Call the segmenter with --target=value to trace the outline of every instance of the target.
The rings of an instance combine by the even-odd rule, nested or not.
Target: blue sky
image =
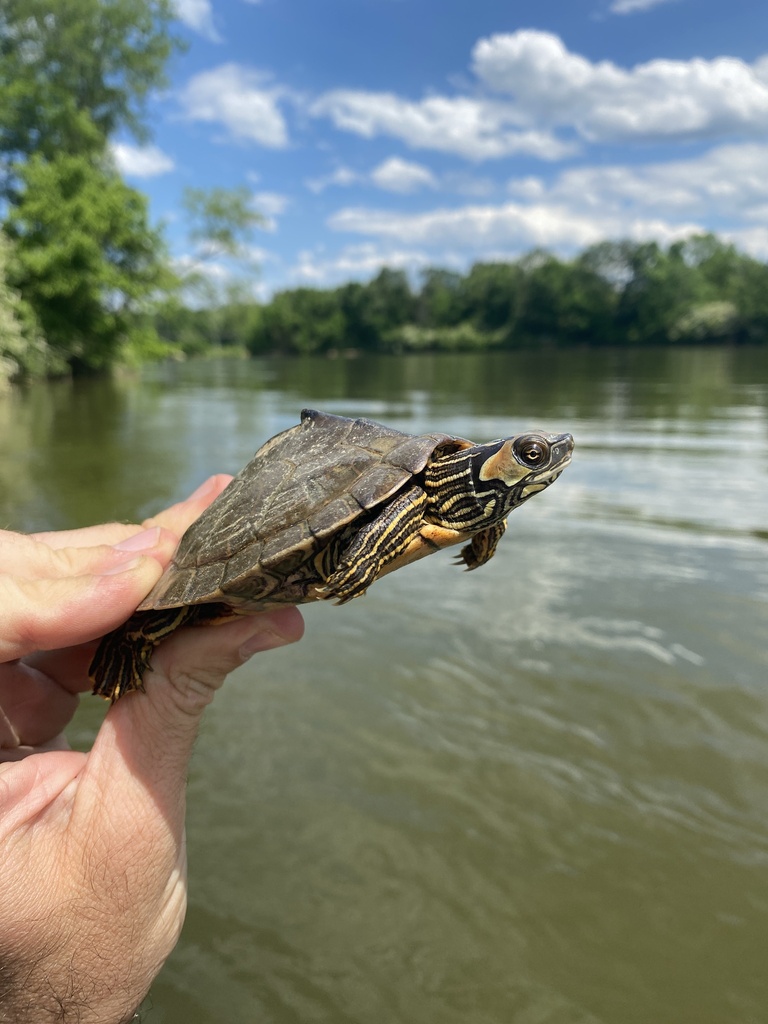
[[[654,239],[666,243],[697,230],[714,230],[759,258],[768,259],[768,5],[760,0],[468,0],[175,0],[188,50],[172,62],[170,88],[150,103],[151,145],[140,147],[128,137],[115,145],[116,161],[128,180],[150,196],[153,218],[164,221],[174,254],[181,262],[194,257],[185,238],[180,202],[184,186],[246,186],[267,221],[254,243],[261,270],[254,290],[261,298],[280,288],[304,285],[323,287],[372,276],[385,264],[416,274],[428,265],[464,269],[479,260],[514,258],[540,245],[566,256],[604,238]],[[210,273],[223,281],[228,269],[213,262]]]

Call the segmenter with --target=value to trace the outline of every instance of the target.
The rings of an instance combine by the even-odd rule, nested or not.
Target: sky
[[[603,239],[655,240],[663,244],[709,229],[760,259],[768,259],[768,5],[762,0],[360,0],[175,0],[187,51],[172,59],[169,89],[153,97],[148,110],[152,142],[140,146],[128,136],[113,145],[117,164],[129,182],[149,196],[153,220],[163,222],[174,256],[182,265],[193,258],[180,202],[185,187],[247,187],[265,220],[251,247],[260,269],[253,277],[254,295],[266,300],[274,291],[298,286],[329,287],[354,279],[369,280],[383,266],[405,269],[415,281],[427,266],[466,271],[474,262],[513,259],[539,246],[566,258]],[[231,269],[212,260],[209,273],[223,282]]]

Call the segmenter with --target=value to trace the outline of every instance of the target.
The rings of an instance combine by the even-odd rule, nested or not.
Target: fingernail
[[[112,546],[118,551],[135,552],[149,550],[157,546],[160,536],[161,531],[159,527],[153,527],[133,535],[118,543]]]
[[[290,642],[283,636],[270,630],[263,630],[251,636],[239,649],[240,658],[244,661],[257,653],[286,645]]]

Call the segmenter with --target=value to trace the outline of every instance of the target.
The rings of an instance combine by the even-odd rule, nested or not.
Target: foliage
[[[251,192],[245,187],[230,189],[218,187],[209,190],[189,187],[184,192],[183,205],[190,223],[190,239],[202,252],[202,259],[224,255],[241,260],[247,256],[247,244],[254,228],[264,224],[264,217],[251,207]]]
[[[102,154],[109,139],[122,129],[144,139],[144,106],[149,92],[165,84],[165,64],[179,41],[171,36],[169,26],[174,16],[173,0],[3,0],[0,10],[0,159],[6,172],[35,154],[50,160],[61,154]]]
[[[197,344],[245,345],[251,352],[320,353],[344,349],[396,352],[552,345],[628,345],[768,341],[768,267],[709,234],[678,242],[665,249],[655,243],[603,242],[567,262],[539,249],[512,263],[478,263],[464,275],[436,267],[423,272],[419,289],[413,291],[404,272],[385,268],[368,283],[350,282],[330,291],[303,287],[278,293],[262,306],[241,295],[235,304],[193,314],[177,309],[176,328],[165,322],[162,335],[184,346],[180,325],[205,324],[205,341],[198,332]]]
[[[6,270],[11,251],[10,241],[0,231],[0,391],[5,383],[26,376],[62,372],[65,365],[57,361],[47,345],[31,310],[15,289],[11,288],[7,281]]]
[[[174,15],[173,0],[2,0],[0,7],[0,190],[5,201],[3,226],[15,245],[7,277],[37,318],[55,362],[76,370],[102,368],[126,354],[138,359],[164,350],[150,317],[152,299],[172,282],[159,234],[148,227],[145,197],[123,183],[109,157],[109,143],[117,132],[126,131],[145,139],[144,110],[148,93],[165,82],[164,66],[176,43],[168,28]]]
[[[20,191],[6,221],[7,230],[14,243],[14,255],[8,269],[9,280],[34,310],[50,347],[75,368],[97,369],[109,365],[132,338],[134,347],[146,353],[159,343],[155,331],[146,319],[146,304],[163,284],[166,273],[160,237],[147,225],[146,201],[142,195],[125,184],[106,164],[98,164],[87,156],[61,155],[50,161],[36,154],[20,170]]]

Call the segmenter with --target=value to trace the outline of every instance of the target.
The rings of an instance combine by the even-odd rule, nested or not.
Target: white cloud
[[[345,247],[336,255],[328,256],[321,252],[307,250],[299,253],[297,262],[288,274],[292,279],[301,282],[309,282],[317,286],[321,286],[372,276],[383,268],[400,269],[414,272],[429,265],[432,260],[425,252],[400,248],[382,248],[373,243],[363,243]]]
[[[284,213],[291,201],[289,196],[279,193],[263,191],[254,194],[253,198],[255,206],[260,212],[266,216],[278,216]]]
[[[719,234],[761,259],[768,256],[768,178],[764,170],[768,163],[768,142],[718,146],[696,158],[637,166],[622,165],[569,168],[549,182],[535,176],[511,180],[508,186],[513,200],[502,204],[476,204],[411,213],[351,206],[338,211],[327,220],[330,229],[439,253],[439,262],[447,248],[486,258],[493,251],[518,253],[540,246],[569,254],[606,238],[654,239],[664,245],[717,225]]]
[[[320,193],[330,186],[347,187],[351,185],[365,180],[365,176],[362,175],[345,166],[340,166],[327,175],[312,179],[308,179],[304,182],[309,190],[316,194]]]
[[[736,245],[739,249],[748,253],[757,259],[764,261],[768,260],[768,227],[753,227],[719,232],[720,237]]]
[[[345,166],[340,166],[327,175],[305,181],[306,186],[313,192],[318,194],[330,186],[347,187],[354,185],[373,185],[381,189],[404,194],[413,192],[423,187],[435,188],[439,187],[439,180],[426,166],[392,157],[383,161],[369,172],[359,172]]]
[[[586,209],[609,211],[665,211],[681,216],[696,216],[710,221],[714,218],[760,219],[768,201],[768,177],[764,174],[768,163],[768,144],[747,143],[719,146],[696,158],[637,166],[620,165],[567,169],[548,187],[538,178],[512,180],[508,187],[512,195],[532,200],[564,203]]]
[[[385,190],[401,193],[411,193],[423,187],[432,188],[437,187],[437,180],[431,171],[422,165],[406,161],[396,157],[392,157],[379,164],[371,173],[371,178],[374,184]]]
[[[175,0],[175,7],[178,18],[189,27],[212,42],[221,42],[221,38],[214,27],[213,16],[210,0]]]
[[[537,30],[523,30],[480,40],[473,49],[473,69],[484,84],[498,92],[512,94],[517,115],[531,123],[570,126],[587,140],[658,139],[721,136],[738,132],[764,135],[768,114],[768,84],[762,80],[763,64],[751,66],[738,59],[723,57],[707,60],[696,58],[688,61],[656,60],[625,70],[608,61],[594,63],[568,50],[558,36]]]
[[[473,161],[524,153],[546,160],[559,160],[573,151],[573,145],[556,139],[550,132],[531,127],[519,128],[521,117],[511,105],[483,99],[433,96],[417,101],[404,99],[393,94],[346,90],[333,90],[320,97],[309,109],[313,116],[328,116],[338,128],[369,138],[382,134],[398,138],[414,148],[422,148],[461,155]]]
[[[606,238],[626,237],[639,239],[652,238],[665,242],[703,230],[700,224],[667,222],[658,217],[646,216],[627,217],[600,211],[582,212],[562,204],[544,202],[527,205],[511,202],[501,205],[473,205],[452,209],[444,208],[417,214],[399,214],[389,210],[350,208],[340,210],[329,219],[328,224],[333,230],[351,232],[382,238],[397,238],[401,243],[433,247],[458,246],[464,249],[484,250],[501,247],[520,251],[539,246],[553,249],[575,251]]]
[[[223,124],[235,139],[253,141],[270,148],[285,148],[288,144],[287,126],[277,102],[285,93],[277,87],[269,87],[267,75],[232,62],[194,76],[179,95],[188,120]]]
[[[573,135],[587,141],[657,140],[730,137],[737,134],[763,137],[768,119],[768,56],[751,65],[737,58],[654,60],[625,69],[610,61],[594,62],[569,50],[556,34],[530,29],[480,39],[472,50],[472,67],[481,87],[497,93],[495,97],[485,95],[429,96],[416,101],[388,92],[336,89],[323,94],[309,107],[311,115],[330,118],[337,128],[367,138],[385,135],[401,140],[411,147],[455,154],[476,161],[521,154],[557,161],[579,149]],[[626,13],[670,0],[615,0],[613,13]],[[564,128],[572,134],[567,139],[554,134]]]
[[[145,178],[157,176],[172,171],[175,165],[171,157],[164,153],[156,146],[139,147],[126,143],[114,143],[111,147],[111,151],[116,164],[121,173],[132,177]]]
[[[628,14],[648,10],[654,7],[667,3],[672,2],[672,0],[614,0],[609,9],[611,13],[620,14]]]
[[[254,206],[264,218],[264,222],[260,225],[263,230],[270,231],[275,231],[277,227],[277,222],[276,218],[283,214],[292,201],[287,195],[266,191],[254,193],[253,198]]]

